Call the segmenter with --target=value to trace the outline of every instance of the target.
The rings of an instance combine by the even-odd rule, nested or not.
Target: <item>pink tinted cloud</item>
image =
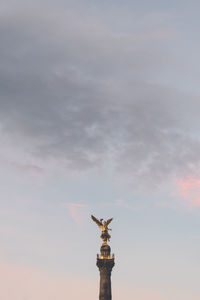
[[[66,205],[64,206],[67,206],[69,210],[71,216],[75,222],[80,223],[83,219],[84,211],[86,210],[84,210],[87,206],[87,205],[79,203],[75,203],[69,202],[64,204]]]
[[[176,191],[174,195],[176,197],[183,202],[186,206],[193,207],[199,207],[200,205],[200,180],[199,178],[191,177],[188,177],[184,178],[179,178],[174,181],[174,183],[176,187]]]

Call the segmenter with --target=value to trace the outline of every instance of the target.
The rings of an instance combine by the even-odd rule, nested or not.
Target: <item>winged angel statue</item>
[[[107,221],[103,221],[103,219],[101,219],[99,220],[92,215],[91,216],[92,220],[95,222],[102,231],[101,236],[100,236],[104,243],[102,244],[106,245],[108,240],[109,242],[111,237],[110,234],[109,235],[108,231],[113,229],[108,228],[108,226],[111,222],[114,219],[112,218],[108,219]]]

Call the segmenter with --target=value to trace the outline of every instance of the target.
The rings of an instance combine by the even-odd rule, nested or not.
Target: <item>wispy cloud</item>
[[[83,220],[84,214],[85,211],[83,209],[87,208],[87,205],[85,204],[80,203],[76,203],[68,202],[69,203],[64,203],[63,206],[67,207],[69,210],[71,216],[75,222],[79,223]]]

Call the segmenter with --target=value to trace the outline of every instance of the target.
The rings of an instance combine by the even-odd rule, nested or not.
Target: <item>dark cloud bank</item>
[[[120,172],[147,181],[152,177],[158,184],[170,177],[199,172],[199,160],[200,146],[196,128],[190,109],[192,103],[195,112],[198,108],[195,97],[189,99],[186,95],[157,83],[153,76],[165,67],[164,61],[167,54],[165,47],[170,41],[170,33],[166,35],[166,31],[161,28],[159,34],[155,32],[132,34],[127,35],[114,32],[102,24],[86,18],[81,19],[73,12],[65,11],[56,16],[51,11],[42,13],[35,9],[13,10],[7,9],[0,20],[0,34],[1,38],[0,53],[0,114],[1,134],[21,143],[22,149],[35,157],[62,161],[66,168],[78,170],[99,166],[112,156],[116,169]]]

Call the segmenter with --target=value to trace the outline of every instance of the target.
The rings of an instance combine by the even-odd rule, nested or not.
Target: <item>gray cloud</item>
[[[44,8],[31,7],[30,9],[16,9],[12,11],[8,9],[0,21],[0,34],[1,38],[0,55],[0,114],[1,134],[21,143],[21,148],[31,155],[39,158],[52,159],[63,162],[66,167],[78,170],[99,166],[111,155],[118,171],[142,182],[162,182],[170,177],[198,171],[200,147],[198,136],[192,135],[192,130],[196,124],[191,118],[187,103],[187,96],[156,82],[154,75],[166,65],[165,60],[171,56],[165,49],[171,39],[176,39],[174,33],[164,27],[148,32],[129,34],[114,32],[106,26],[89,18],[80,19],[74,11],[65,10],[54,15],[52,11],[45,12]],[[195,107],[199,108],[195,98],[190,98]],[[190,121],[190,128],[186,128],[184,120]]]

